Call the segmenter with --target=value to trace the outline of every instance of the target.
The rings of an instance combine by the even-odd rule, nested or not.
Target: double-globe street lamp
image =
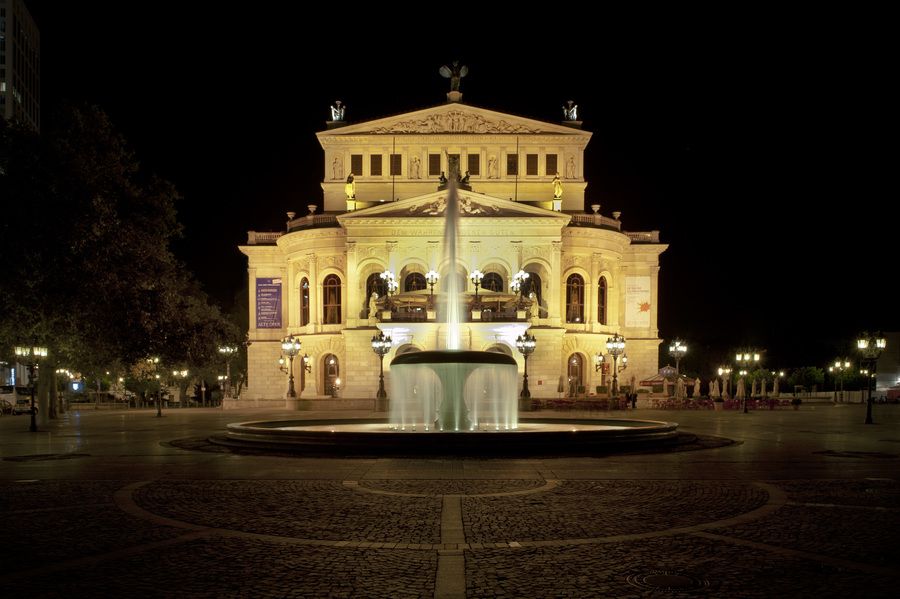
[[[30,432],[37,432],[35,398],[35,383],[34,379],[35,369],[37,368],[39,359],[47,356],[48,352],[47,348],[42,346],[16,346],[15,351],[18,360],[23,362],[27,367],[29,371],[30,403]]]
[[[386,411],[386,404],[387,394],[384,385],[384,379],[383,362],[384,356],[390,352],[392,345],[392,340],[390,336],[379,330],[378,334],[374,336],[371,341],[372,348],[375,354],[379,356],[380,362],[379,388],[376,394],[376,411]]]
[[[865,423],[872,424],[872,397],[871,380],[874,375],[876,362],[881,356],[886,346],[886,340],[881,333],[870,334],[864,331],[859,337],[857,341],[857,345],[861,361],[865,363],[870,375],[867,378],[867,407]]]
[[[736,367],[740,369],[739,373],[742,377],[750,374],[755,366],[759,366],[760,354],[756,352],[738,352],[736,355]],[[748,415],[748,396],[745,385],[743,401],[743,413]]]
[[[619,355],[622,355],[625,351],[626,342],[624,337],[620,337],[617,332],[613,338],[608,338],[606,345],[608,353],[612,355],[614,360],[612,392],[613,397],[618,396],[618,387],[617,378],[618,368],[617,364]]]
[[[299,354],[301,347],[301,342],[293,336],[289,336],[282,340],[282,353],[288,357],[289,363],[289,384],[287,397],[292,398],[296,398],[296,394],[294,385],[293,364],[293,360],[296,355]]]
[[[842,403],[844,395],[844,372],[851,367],[851,363],[845,358],[843,359],[839,359],[835,361],[834,365],[829,367],[829,372],[833,373],[840,372],[840,395],[839,402]],[[835,395],[837,400],[837,380],[835,380]]]

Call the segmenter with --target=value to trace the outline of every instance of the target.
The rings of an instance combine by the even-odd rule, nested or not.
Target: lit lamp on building
[[[511,287],[512,291],[519,294],[519,300],[518,304],[520,309],[523,307],[523,295],[527,279],[529,278],[529,274],[521,270],[514,275]]]
[[[380,278],[384,281],[388,297],[388,309],[392,311],[391,306],[391,297],[399,289],[399,283],[396,282],[395,276],[389,269],[380,274]]]
[[[670,355],[676,360],[676,376],[680,376],[680,360],[686,355],[687,347],[684,343],[677,339],[672,342],[669,348]]]
[[[881,356],[886,346],[886,340],[880,333],[870,334],[864,331],[857,340],[857,345],[860,356],[861,362],[865,363],[870,374],[867,377],[867,409],[865,423],[872,424],[872,376],[874,376],[877,361]]]
[[[843,403],[843,398],[844,386],[843,382],[844,378],[844,371],[850,368],[851,365],[849,361],[845,359],[841,360],[840,359],[835,361],[834,365],[829,367],[829,372],[834,373],[840,372],[840,396],[839,401]],[[837,379],[835,382],[835,398],[837,401]]]
[[[373,336],[371,343],[374,353],[379,356],[380,362],[379,388],[376,395],[376,411],[387,411],[387,394],[384,385],[383,360],[385,355],[390,352],[392,345],[392,340],[390,336],[385,335],[383,331],[379,331],[377,335]]]
[[[47,356],[48,352],[47,347],[37,346],[16,346],[15,351],[18,361],[22,362],[28,369],[29,373],[30,401],[30,413],[31,417],[30,422],[30,432],[37,432],[35,398],[35,382],[34,377],[39,359]]]
[[[531,396],[528,386],[527,361],[529,356],[535,351],[536,345],[536,340],[526,332],[524,335],[520,335],[516,340],[516,348],[524,356],[524,368],[523,387],[520,396],[520,409],[527,411],[531,409],[530,400]]]
[[[479,305],[478,289],[485,275],[476,268],[470,275],[470,279],[475,287],[475,306]]]
[[[759,365],[760,358],[760,354],[755,352],[751,353],[749,352],[745,353],[739,352],[736,355],[736,368],[740,368],[739,373],[742,377],[748,375]],[[746,389],[744,390],[743,405],[743,413],[748,415],[748,399]]]
[[[617,397],[618,393],[617,375],[618,371],[618,357],[624,353],[625,349],[625,341],[624,337],[619,337],[617,333],[616,333],[613,338],[608,338],[606,345],[609,354],[613,356],[614,363],[613,374],[612,395]]]
[[[433,308],[434,304],[434,288],[440,276],[436,271],[432,269],[425,276],[426,282],[430,287],[431,291],[430,302]]]
[[[232,398],[231,392],[230,363],[234,356],[237,354],[238,348],[234,346],[220,346],[218,349],[219,353],[224,357],[226,364],[225,387],[225,398]]]
[[[294,385],[293,366],[293,359],[299,352],[301,348],[301,342],[292,336],[285,338],[282,342],[282,351],[285,356],[287,356],[289,364],[288,368],[289,380],[289,385],[287,397],[292,398],[296,398],[296,394]]]

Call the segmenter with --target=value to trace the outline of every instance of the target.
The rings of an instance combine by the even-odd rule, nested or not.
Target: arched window
[[[337,357],[333,354],[328,354],[324,356],[322,366],[323,366],[322,370],[324,378],[324,390],[326,395],[334,395],[335,389],[338,385],[338,380],[340,375],[339,370],[339,362]]]
[[[542,297],[542,282],[540,276],[536,273],[532,272],[528,272],[528,277],[525,281],[525,285],[523,295],[526,297],[531,297],[532,292],[539,306],[541,305]]]
[[[367,317],[371,317],[372,315],[368,313],[370,299],[373,292],[380,298],[386,295],[387,291],[385,281],[381,278],[380,273],[374,273],[369,275],[366,281],[365,298],[364,298]]]
[[[323,283],[323,302],[324,324],[341,324],[341,280],[337,275],[331,274],[326,277]]]
[[[412,273],[408,275],[407,274],[404,285],[404,292],[410,292],[420,290],[427,289],[427,283],[424,275],[420,273]]]
[[[304,326],[310,323],[310,304],[309,283],[308,279],[304,277],[301,281],[300,288],[300,325]]]
[[[572,274],[567,278],[566,297],[566,323],[584,323],[584,280],[579,274]]]
[[[601,276],[598,283],[597,295],[598,309],[597,320],[599,324],[606,325],[607,323],[607,290],[608,288],[606,278]]]
[[[482,288],[486,291],[500,292],[504,291],[504,282],[502,277],[497,272],[489,272],[483,277],[481,284]]]

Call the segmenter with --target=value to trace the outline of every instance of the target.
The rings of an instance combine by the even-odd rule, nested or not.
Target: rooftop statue
[[[443,66],[438,70],[442,76],[451,80],[451,91],[459,91],[460,79],[467,75],[468,69],[466,66],[459,67],[458,61],[452,61],[453,66],[452,71],[448,66]]]

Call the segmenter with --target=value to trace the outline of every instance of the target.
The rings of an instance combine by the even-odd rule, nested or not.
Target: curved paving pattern
[[[13,596],[26,591],[34,596],[62,597],[57,577],[73,577],[96,588],[95,597],[167,596],[159,582],[176,580],[180,594],[206,596],[388,597],[594,597],[637,596],[649,592],[681,596],[702,592],[704,597],[856,597],[859,589],[888,588],[898,580],[891,565],[900,516],[896,501],[900,486],[893,480],[854,485],[825,481],[751,482],[518,479],[512,480],[348,480],[340,481],[293,481],[175,480],[134,482],[35,482],[6,485],[0,506],[19,516],[6,519],[7,548],[23,559],[0,563],[0,580]],[[737,585],[733,570],[752,563],[755,577]],[[12,566],[39,562],[53,565],[39,570]],[[840,572],[838,587],[827,573]],[[27,501],[35,508],[16,510]],[[184,568],[199,561],[203,569]]]

